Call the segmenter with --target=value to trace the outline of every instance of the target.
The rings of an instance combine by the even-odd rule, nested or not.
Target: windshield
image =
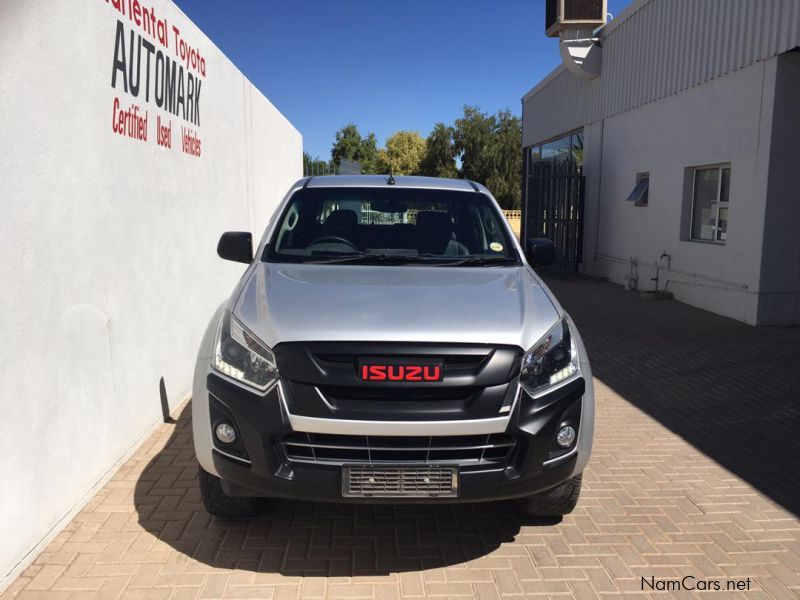
[[[279,221],[263,259],[272,262],[364,263],[400,264],[417,262],[441,265],[473,266],[484,265],[518,265],[519,259],[502,221],[503,217],[487,195],[477,192],[403,188],[310,188],[299,190],[293,195]]]

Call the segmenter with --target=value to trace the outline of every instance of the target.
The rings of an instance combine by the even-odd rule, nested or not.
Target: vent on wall
[[[545,21],[546,33],[547,37],[558,37],[563,29],[574,28],[593,29],[604,25],[606,21],[607,5],[607,0],[546,0],[546,16]]]
[[[560,51],[565,68],[582,77],[590,79],[598,77],[601,71],[602,50],[595,35],[595,30],[605,24],[607,11],[607,0],[546,0],[545,13],[546,36],[560,38]]]

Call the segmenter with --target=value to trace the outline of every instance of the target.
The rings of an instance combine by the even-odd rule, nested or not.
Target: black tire
[[[570,513],[575,508],[580,494],[582,483],[582,473],[564,482],[558,486],[544,493],[520,500],[520,510],[527,515],[541,517],[547,517],[562,516]]]
[[[241,518],[250,517],[256,514],[256,506],[255,499],[244,497],[232,497],[225,494],[219,478],[207,472],[200,467],[198,474],[198,480],[202,501],[205,508],[210,514],[223,518]]]

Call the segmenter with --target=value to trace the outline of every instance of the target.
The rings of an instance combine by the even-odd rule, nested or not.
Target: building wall
[[[524,121],[523,146],[535,144],[595,121],[625,112],[691,88],[800,46],[800,2],[796,0],[637,0],[604,28],[601,34],[603,52],[601,77],[593,80],[580,79],[561,66],[526,94],[523,100]]]
[[[584,269],[591,274],[605,276],[620,284],[631,271],[629,258],[638,260],[639,290],[655,289],[656,264],[664,252],[671,256],[671,268],[698,276],[660,271],[658,288],[672,291],[677,299],[753,324],[757,321],[760,285],[762,238],[770,161],[773,99],[778,58],[772,58],[630,111],[591,124],[585,128],[585,171],[587,175]],[[686,168],[731,162],[732,174],[728,238],[725,245],[689,241],[683,203],[692,193],[684,187]],[[640,172],[650,172],[649,206],[640,208],[626,201]]]
[[[0,379],[4,391],[3,434],[0,438],[0,588],[33,556],[39,544],[53,535],[87,495],[161,418],[159,382],[163,378],[170,408],[187,398],[199,340],[214,310],[230,291],[245,267],[219,260],[214,253],[219,232],[230,229],[251,230],[260,236],[269,216],[291,183],[302,175],[302,136],[203,34],[168,0],[142,0],[166,25],[166,46],[103,0],[7,0],[0,4],[0,117],[0,194],[3,210],[0,225],[0,305],[3,309]],[[131,58],[130,35],[153,44],[152,69],[158,53],[181,64],[174,26],[184,42],[201,53],[183,64],[184,99],[188,99],[189,73],[200,92],[197,113],[173,114],[157,106],[154,86],[146,96],[145,51],[138,96],[124,89],[121,69],[112,88],[118,26],[122,28],[128,62]],[[147,141],[114,133],[114,99],[123,111],[134,104],[147,119]],[[157,118],[171,124],[171,149],[157,145]],[[182,127],[191,130],[193,140],[188,154],[182,147]]]
[[[800,193],[797,182],[797,174],[800,163],[800,151],[797,146],[800,133],[800,111],[797,106],[800,95],[800,52],[792,52],[777,57],[777,64],[774,111],[770,152],[769,178],[760,285],[759,324],[800,324]]]

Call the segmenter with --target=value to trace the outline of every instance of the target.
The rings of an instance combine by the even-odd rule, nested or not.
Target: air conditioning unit
[[[546,33],[547,37],[559,37],[560,33],[567,29],[594,29],[606,24],[607,0],[546,0],[546,16],[545,21]]]

